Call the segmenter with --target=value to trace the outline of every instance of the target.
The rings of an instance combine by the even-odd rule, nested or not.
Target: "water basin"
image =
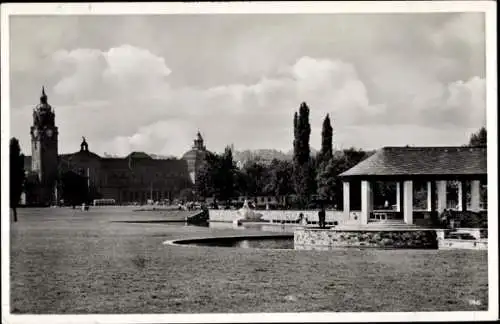
[[[248,230],[256,230],[266,232],[291,233],[293,233],[297,228],[301,228],[301,225],[283,224],[255,223],[244,223],[240,225],[235,224],[226,222],[209,222],[209,228],[214,229],[225,229]]]
[[[294,241],[293,234],[288,236],[288,235],[272,236],[261,236],[229,237],[203,238],[172,241],[164,242],[167,244],[179,245],[200,246],[216,247],[239,248],[266,249],[294,249]]]

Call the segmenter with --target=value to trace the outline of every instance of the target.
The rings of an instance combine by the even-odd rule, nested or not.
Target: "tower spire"
[[[46,95],[44,86],[42,86],[42,91],[40,99],[40,102],[45,104],[46,102],[47,104],[47,95]]]
[[[87,152],[88,152],[88,142],[87,144],[86,139],[87,138],[83,137],[82,138],[81,148],[80,151]]]
[[[203,137],[201,135],[200,131],[198,130],[196,138],[194,141],[194,145],[193,148],[199,150],[203,150],[204,148],[204,144]]]

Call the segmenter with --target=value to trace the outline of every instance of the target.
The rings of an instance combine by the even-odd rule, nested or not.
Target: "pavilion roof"
[[[376,176],[387,176],[430,175],[434,176],[439,175],[449,176],[468,175],[487,175],[487,152],[486,148],[474,147],[384,147],[368,158],[359,163],[350,169],[340,174],[341,177]]]

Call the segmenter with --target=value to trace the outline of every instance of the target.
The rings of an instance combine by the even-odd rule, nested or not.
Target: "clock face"
[[[53,133],[54,132],[50,129],[46,130],[46,133],[49,138],[52,137]]]

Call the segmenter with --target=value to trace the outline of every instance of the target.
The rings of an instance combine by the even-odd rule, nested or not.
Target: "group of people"
[[[325,228],[326,226],[326,213],[324,208],[321,208],[318,213],[318,223],[320,228]],[[299,224],[303,225],[307,225],[308,223],[307,217],[306,216],[305,218],[303,213],[300,213],[299,216],[299,221],[298,219]]]

